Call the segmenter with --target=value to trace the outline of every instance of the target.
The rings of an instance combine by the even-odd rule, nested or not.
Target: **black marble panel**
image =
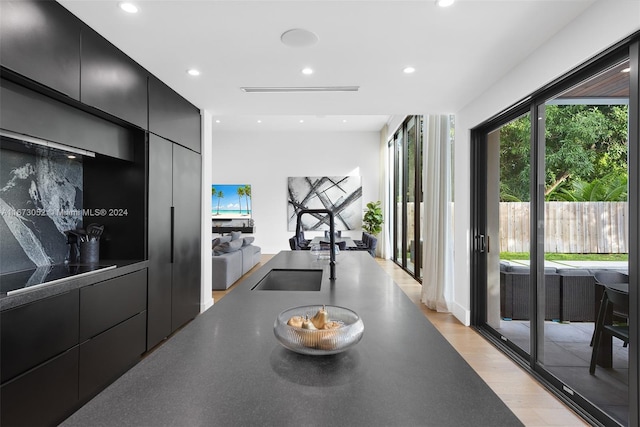
[[[0,211],[2,220],[0,224],[0,274],[53,264],[63,263],[68,253],[67,240],[64,231],[77,228],[82,225],[83,169],[81,159],[69,159],[64,152],[25,145],[16,149],[7,149],[7,145],[13,146],[3,138],[3,143],[0,149]]]

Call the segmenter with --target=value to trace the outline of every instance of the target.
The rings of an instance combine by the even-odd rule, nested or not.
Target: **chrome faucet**
[[[330,280],[335,280],[335,235],[334,212],[328,209],[301,209],[297,214],[296,234],[295,237],[297,239],[300,233],[301,229],[301,216],[306,213],[310,214],[323,213],[327,214],[329,216],[330,228],[330,245],[329,249],[330,253]]]

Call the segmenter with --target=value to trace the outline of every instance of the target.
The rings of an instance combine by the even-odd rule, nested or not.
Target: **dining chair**
[[[627,292],[605,286],[605,288],[599,311],[594,333],[593,347],[589,371],[591,375],[595,373],[598,349],[602,338],[602,333],[606,332],[615,337],[623,341],[625,347],[629,342],[629,324],[613,324],[611,325],[605,324],[606,313],[611,304],[614,310],[619,309],[619,311],[628,313],[629,305],[629,296]]]
[[[341,230],[336,230],[338,231],[334,231],[334,236],[337,238],[343,237],[341,235]],[[325,230],[324,233],[324,237],[326,238],[330,238],[330,232],[329,230]]]
[[[296,236],[289,238],[289,243],[291,251],[292,250],[299,250],[301,249],[298,244],[298,240],[297,240]]]
[[[345,241],[335,242],[335,244],[341,252],[342,251],[346,250],[346,243]],[[325,242],[321,242],[320,245],[322,249],[324,249],[328,250],[330,246],[330,243]]]
[[[612,284],[629,283],[629,279],[628,274],[613,270],[596,270],[593,274],[596,283],[606,288],[606,286]],[[621,312],[622,308],[618,307],[613,310],[614,317],[624,319],[628,319],[628,308]],[[604,308],[603,301],[606,295],[603,291],[600,303],[600,308],[596,320],[596,325],[601,322],[601,314]],[[595,328],[590,342],[590,346],[594,345],[596,334]],[[603,317],[606,313],[606,309],[602,315]]]
[[[305,238],[304,233],[303,231],[300,231],[297,237],[298,238],[297,242],[301,249],[310,249],[310,244],[311,240]]]

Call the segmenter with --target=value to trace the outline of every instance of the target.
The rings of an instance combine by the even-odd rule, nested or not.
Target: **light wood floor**
[[[560,426],[567,427],[589,425],[549,392],[526,372],[472,329],[463,325],[450,313],[438,313],[429,309],[420,302],[421,285],[392,261],[376,258],[378,263],[392,278],[432,323],[480,376],[526,426]],[[213,291],[214,304],[232,290],[233,286],[226,291]],[[261,265],[267,262],[274,255],[262,255],[261,262],[246,275],[252,274]]]

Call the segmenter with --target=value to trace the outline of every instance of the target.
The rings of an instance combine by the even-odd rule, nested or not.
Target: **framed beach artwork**
[[[360,176],[348,176],[332,177],[325,176],[321,177],[288,177],[288,205],[287,209],[288,225],[288,231],[295,231],[298,212],[302,209],[331,209],[334,213],[336,230],[347,230],[362,229],[362,188]],[[302,215],[302,230],[329,230],[329,225],[327,216]]]
[[[211,192],[212,202],[212,212],[211,210],[212,219],[216,220],[250,219],[252,215],[251,190],[251,185],[245,184],[213,184]]]

